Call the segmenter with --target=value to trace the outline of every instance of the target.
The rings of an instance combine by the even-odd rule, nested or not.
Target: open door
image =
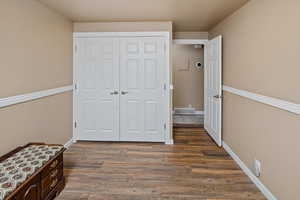
[[[210,40],[206,46],[206,59],[207,59],[205,68],[205,81],[204,85],[205,105],[205,119],[204,126],[206,130],[209,134],[219,146],[222,146],[222,36],[219,36],[211,40]]]

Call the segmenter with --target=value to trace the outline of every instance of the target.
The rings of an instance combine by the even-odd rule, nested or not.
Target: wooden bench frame
[[[40,168],[35,172],[21,184],[10,194],[3,200],[51,200],[58,196],[65,186],[65,178],[63,174],[63,158],[63,154],[66,149],[67,148],[64,148],[60,151]],[[51,189],[47,195],[43,197],[42,192],[42,182],[43,180],[42,173],[49,168],[51,163],[59,159],[62,158],[61,162],[62,168],[62,176],[58,177],[61,179],[56,183],[55,187],[51,188]],[[18,147],[10,152],[0,157],[0,162],[1,162],[7,159],[18,152],[27,147],[33,145],[38,145],[59,146],[63,146],[61,145],[56,144],[34,143],[30,143],[26,145]],[[38,194],[36,199],[30,199],[26,198],[26,197],[30,191],[29,191],[31,188],[30,184],[33,180],[35,183],[35,187],[38,187],[37,190],[39,194]],[[25,190],[25,194],[24,197],[20,197],[19,194],[23,193]],[[60,163],[56,164],[59,165]]]

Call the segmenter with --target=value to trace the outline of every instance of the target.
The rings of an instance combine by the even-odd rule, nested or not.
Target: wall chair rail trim
[[[223,91],[226,91],[252,100],[269,105],[280,109],[284,110],[300,115],[300,104],[293,103],[288,101],[286,101],[279,99],[262,95],[250,92],[243,90],[236,89],[225,85],[223,85]]]
[[[73,90],[73,86],[71,85],[63,87],[62,87],[46,90],[30,93],[20,95],[4,98],[0,98],[0,108],[10,106],[16,104],[22,103],[38,99],[54,95],[66,92],[71,91]]]

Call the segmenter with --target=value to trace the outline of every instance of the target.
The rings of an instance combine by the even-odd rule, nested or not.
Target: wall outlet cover
[[[261,173],[261,162],[259,160],[255,160],[254,165],[254,172],[257,177],[260,177]]]

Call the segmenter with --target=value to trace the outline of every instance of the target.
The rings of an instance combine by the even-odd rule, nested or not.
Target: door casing
[[[165,55],[166,62],[165,85],[165,94],[163,97],[164,107],[163,116],[165,127],[164,126],[165,142],[167,144],[173,144],[172,133],[171,134],[172,127],[172,123],[171,92],[170,90],[171,86],[171,80],[170,75],[171,77],[170,62],[170,32],[75,32],[73,35],[73,90],[73,133],[73,141],[76,142],[79,137],[78,128],[77,128],[80,122],[78,122],[79,117],[78,114],[78,98],[77,85],[78,79],[77,56],[77,38],[91,38],[112,37],[110,38],[119,37],[161,37],[165,38]]]

